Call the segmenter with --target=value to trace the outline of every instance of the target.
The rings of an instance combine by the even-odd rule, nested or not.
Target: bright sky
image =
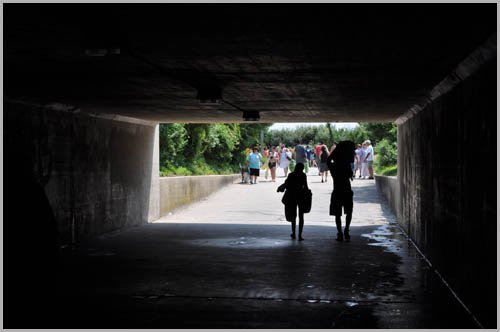
[[[274,123],[270,128],[270,130],[289,129],[291,129],[302,126],[312,126],[325,125],[325,123]],[[347,122],[343,123],[332,123],[332,126],[339,128],[353,128],[358,126],[360,124],[353,122]]]

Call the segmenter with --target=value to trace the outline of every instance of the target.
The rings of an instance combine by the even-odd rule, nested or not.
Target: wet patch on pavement
[[[291,243],[290,240],[282,240],[274,238],[258,237],[241,237],[237,238],[209,238],[189,240],[183,240],[190,244],[198,246],[204,246],[224,248],[258,249],[267,248],[290,246]]]

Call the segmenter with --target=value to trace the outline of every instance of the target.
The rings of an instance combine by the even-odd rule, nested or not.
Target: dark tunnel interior
[[[3,217],[4,328],[497,328],[497,50],[497,4],[307,4],[303,3],[283,4],[21,4],[3,3],[3,140]],[[395,122],[398,127],[398,178],[377,177],[372,186],[373,197],[384,197],[380,215],[391,222],[383,229],[365,225],[355,231],[351,247],[311,241],[301,247],[276,240],[272,248],[254,239],[280,235],[279,226],[250,224],[152,223],[160,218],[160,194],[158,130],[159,123],[243,123],[243,114],[258,115],[261,123],[298,122]],[[241,236],[257,242],[251,249],[209,247],[204,244]],[[402,246],[400,254],[366,242],[381,232]],[[309,234],[316,240],[330,230],[327,226],[314,226]],[[374,203],[358,195],[359,204]],[[232,214],[230,209],[219,214],[222,219]],[[309,264],[293,265],[300,258]]]

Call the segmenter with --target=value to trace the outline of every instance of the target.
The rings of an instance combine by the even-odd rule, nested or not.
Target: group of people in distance
[[[273,146],[269,149],[265,146],[260,152],[258,147],[254,147],[251,149],[245,149],[246,157],[246,161],[244,165],[240,164],[240,168],[242,177],[242,183],[256,184],[261,170],[265,171],[266,180],[269,172],[271,176],[271,181],[276,183],[276,171],[277,167],[282,167],[285,177],[288,175],[289,170],[294,168],[296,164],[300,163],[309,166],[309,164],[312,152],[302,145],[300,141],[297,141],[297,144],[292,148],[286,147],[282,142],[277,146]]]
[[[374,155],[373,148],[370,140],[366,140],[361,144],[357,144],[355,152],[355,164],[353,170],[353,177],[356,177],[356,172],[359,171],[359,178],[362,179],[374,179],[373,166]]]

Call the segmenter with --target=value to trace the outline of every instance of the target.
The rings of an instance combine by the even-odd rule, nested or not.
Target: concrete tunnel
[[[4,256],[4,327],[23,327],[25,302],[33,292],[32,277],[49,286],[58,248],[71,248],[106,233],[148,223],[160,217],[158,123],[184,122],[197,123],[242,122],[244,114],[258,114],[261,122],[395,122],[398,126],[398,183],[384,186],[401,227],[442,276],[483,327],[497,328],[497,165],[496,161],[497,85],[497,4],[484,4],[73,4],[4,4],[4,100],[3,104]],[[44,327],[53,326],[46,313],[36,316]]]

